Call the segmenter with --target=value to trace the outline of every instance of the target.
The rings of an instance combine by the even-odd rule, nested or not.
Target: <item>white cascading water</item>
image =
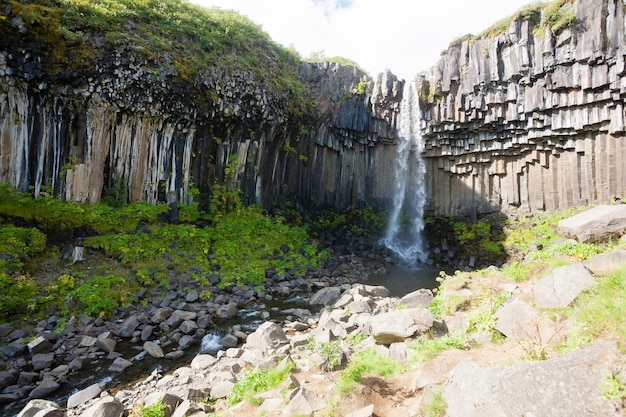
[[[382,240],[383,244],[397,255],[403,263],[409,266],[425,261],[427,255],[424,246],[422,234],[424,223],[423,217],[425,198],[425,189],[424,182],[425,166],[421,156],[424,147],[420,129],[421,119],[417,90],[414,82],[405,82],[400,110],[400,120],[398,144],[395,172],[396,187],[394,191],[393,202],[386,232]]]

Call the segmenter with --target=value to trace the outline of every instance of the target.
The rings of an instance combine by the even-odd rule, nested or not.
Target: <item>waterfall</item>
[[[424,224],[423,216],[425,197],[425,189],[424,182],[425,166],[421,156],[424,147],[420,129],[421,117],[416,87],[414,82],[406,82],[403,91],[403,96],[400,109],[400,119],[399,134],[395,167],[395,186],[392,206],[385,235],[382,240],[383,244],[397,255],[404,264],[412,265],[425,261],[426,257],[422,235]]]

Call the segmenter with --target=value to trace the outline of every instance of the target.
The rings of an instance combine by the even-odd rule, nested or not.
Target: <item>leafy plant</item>
[[[288,361],[282,366],[269,370],[257,368],[249,372],[242,378],[237,381],[227,397],[227,404],[229,407],[245,399],[254,403],[253,395],[278,387],[289,376],[294,366],[293,362]]]
[[[318,342],[312,337],[307,345],[307,349],[318,353],[324,360],[322,367],[326,372],[330,372],[340,365],[343,353],[342,341],[338,340],[326,342]]]
[[[602,385],[602,389],[603,397],[608,400],[621,405],[622,407],[626,402],[626,381],[622,375],[618,374],[611,374],[605,376],[605,380]]]
[[[147,406],[141,407],[141,417],[166,417],[166,409],[168,406],[164,403],[160,397],[154,404]]]
[[[447,408],[446,402],[443,396],[443,390],[440,386],[433,389],[430,393],[431,395],[426,403],[422,406],[420,408],[421,415],[424,417],[445,417]]]
[[[361,382],[364,375],[373,375],[385,377],[393,375],[400,371],[398,363],[391,359],[387,356],[379,353],[374,347],[357,353],[351,358],[349,364],[341,373],[337,382],[337,390],[340,396],[345,396],[349,394],[357,383]]]

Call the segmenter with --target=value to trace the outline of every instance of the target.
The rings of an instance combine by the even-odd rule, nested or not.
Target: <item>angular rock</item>
[[[113,339],[109,337],[98,337],[96,341],[95,346],[105,352],[110,353],[114,352],[116,347],[117,342]]]
[[[39,399],[34,399],[29,401],[23,409],[19,413],[16,417],[62,417],[65,415],[64,413],[57,404],[51,401]]]
[[[607,276],[609,275],[622,266],[626,265],[626,250],[617,250],[611,252],[598,254],[590,258],[583,262],[583,265],[596,276]]]
[[[159,324],[166,321],[172,314],[174,310],[170,307],[163,307],[158,309],[152,314],[152,315],[150,319],[151,322],[155,324]]]
[[[54,380],[49,378],[45,378],[30,392],[30,398],[37,399],[43,398],[47,396],[60,388],[60,384]]]
[[[568,236],[577,238],[581,242],[591,242],[603,240],[626,229],[626,204],[618,204],[616,205],[599,205],[569,218],[560,221],[558,226],[561,231]]]
[[[154,330],[154,327],[150,325],[146,325],[142,330],[140,335],[140,339],[144,342],[149,340]]]
[[[517,416],[543,416],[547,417],[588,416],[616,417],[620,415],[611,403],[602,398],[602,385],[606,375],[611,375],[611,366],[615,359],[616,349],[614,344],[606,342],[599,342],[589,348],[583,349],[549,360],[513,366],[501,369],[485,369],[472,362],[461,362],[450,373],[451,377],[445,385],[443,393],[447,406],[446,417]]]
[[[206,369],[213,365],[217,360],[214,356],[207,354],[200,354],[195,356],[190,365],[192,369],[197,370],[201,370]]]
[[[108,370],[111,372],[121,372],[128,368],[128,367],[132,366],[132,362],[125,359],[121,357],[117,357],[109,367]]]
[[[321,289],[314,294],[310,299],[309,304],[312,305],[316,305],[331,306],[336,303],[341,295],[341,289],[337,287],[327,287]]]
[[[143,348],[148,354],[149,355],[154,358],[163,358],[164,354],[163,350],[160,345],[157,344],[153,342],[147,341],[143,343]]]
[[[0,371],[0,390],[8,386],[12,385],[16,382],[16,378],[14,375],[7,371]],[[20,373],[20,379],[22,374],[25,374],[25,372],[21,372],[23,373]],[[33,373],[36,375],[38,374]]]
[[[559,308],[566,307],[577,297],[580,292],[589,287],[594,283],[594,278],[582,264],[573,264],[553,269],[551,274],[541,279],[535,286],[535,301],[538,308]]]
[[[279,348],[280,346],[287,345],[289,342],[281,327],[277,324],[272,322],[265,322],[254,332],[247,337],[246,346],[250,349],[257,349],[261,351],[265,354],[269,354]]]
[[[403,341],[408,338],[419,332],[424,332],[431,328],[433,323],[433,317],[431,312],[426,308],[417,309],[397,310],[377,315],[371,318],[368,327],[369,334],[380,344],[389,344]]]
[[[374,415],[374,404],[370,404],[370,405],[363,408],[354,412],[348,414],[344,417],[373,417]]]
[[[407,294],[401,298],[400,303],[409,307],[409,308],[428,307],[433,299],[434,297],[432,291],[427,289],[419,289]]]
[[[41,336],[40,335],[27,344],[28,349],[31,355],[42,353],[50,353],[51,349],[52,349],[52,345],[50,341]]]
[[[287,415],[296,415],[311,416],[316,411],[320,410],[327,405],[319,398],[315,392],[302,388],[297,388],[290,396],[290,401],[286,409]]]
[[[185,320],[180,324],[179,329],[180,330],[185,334],[189,334],[194,333],[198,328],[198,326],[196,322],[192,320]]]
[[[211,398],[218,399],[222,398],[226,398],[230,393],[234,387],[234,383],[230,381],[219,381],[215,385],[211,387]]]
[[[223,348],[227,349],[236,347],[239,341],[237,337],[231,334],[229,334],[224,337],[221,342]]]
[[[32,356],[33,371],[37,371],[49,368],[51,368],[54,361],[54,353],[42,353]]]
[[[81,414],[81,417],[120,417],[124,410],[124,405],[119,401],[113,397],[108,396],[100,399],[94,404]]]
[[[522,339],[531,337],[537,333],[536,329],[539,324],[540,319],[539,312],[527,303],[515,297],[502,305],[495,314],[496,320],[496,324],[495,328],[501,333],[508,338],[513,338]]]
[[[123,321],[119,328],[117,332],[119,336],[124,338],[128,338],[132,337],[133,333],[137,328],[140,324],[137,315],[132,315]]]
[[[92,399],[96,398],[102,391],[100,385],[96,383],[84,389],[73,394],[68,398],[67,403],[67,407],[68,409],[76,407],[81,405]]]
[[[390,293],[388,289],[386,287],[382,286],[377,286],[365,285],[364,288],[366,292],[367,295],[371,297],[382,297],[380,298],[388,297]]]
[[[217,309],[216,313],[218,317],[223,318],[232,318],[236,316],[238,312],[239,309],[237,303],[233,302],[224,305],[222,305]]]

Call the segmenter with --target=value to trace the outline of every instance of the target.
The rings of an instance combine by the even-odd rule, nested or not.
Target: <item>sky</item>
[[[455,39],[468,33],[477,34],[499,20],[510,15],[534,0],[308,0],[190,0],[194,3],[207,7],[236,10],[256,23],[278,43],[286,47],[293,47],[305,59],[312,54],[322,52],[325,57],[341,56],[353,60],[373,76],[388,68],[400,78],[412,79],[416,73],[426,70],[435,65],[442,51]]]

